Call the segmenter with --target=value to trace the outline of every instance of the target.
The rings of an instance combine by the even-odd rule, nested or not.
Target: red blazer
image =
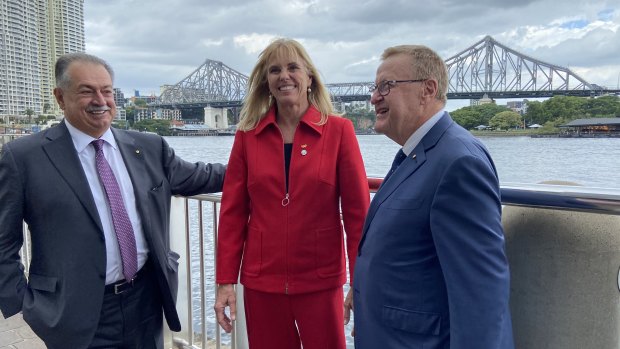
[[[346,232],[346,249],[352,278],[358,246],[369,201],[368,183],[358,143],[351,122],[345,118],[330,116],[326,124],[319,126],[320,114],[312,105],[299,122],[294,138],[289,173],[288,205],[287,199],[283,140],[275,119],[275,108],[271,109],[253,130],[236,132],[225,179],[220,215],[217,255],[216,282],[222,284],[237,284],[242,257],[241,283],[251,289],[266,292],[294,294],[310,292],[342,286],[346,281],[345,242],[342,221]]]

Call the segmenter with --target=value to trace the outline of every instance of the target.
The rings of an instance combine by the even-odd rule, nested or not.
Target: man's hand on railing
[[[233,327],[231,322],[236,320],[236,293],[233,284],[220,284],[218,286],[216,299],[214,307],[215,312],[217,320],[219,324],[227,333],[231,332]],[[230,307],[230,319],[226,314],[225,310],[227,306]]]

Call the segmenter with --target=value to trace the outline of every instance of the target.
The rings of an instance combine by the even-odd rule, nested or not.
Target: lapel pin
[[[413,154],[412,157],[412,159],[416,159],[416,154]]]
[[[302,144],[301,146],[302,150],[301,151],[301,155],[303,156],[307,155],[308,151],[307,153],[306,147],[307,149],[307,144]]]
[[[136,148],[135,153],[139,155],[141,153],[139,149],[137,149]]]

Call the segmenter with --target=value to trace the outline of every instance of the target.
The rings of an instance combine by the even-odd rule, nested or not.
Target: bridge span
[[[448,99],[479,99],[485,97],[499,99],[551,97],[557,95],[579,96],[584,97],[605,95],[610,93],[619,94],[620,90],[609,89],[586,81],[568,68],[545,62],[521,53],[502,44],[487,35],[483,39],[446,60],[449,78]],[[162,94],[157,102],[149,106],[167,109],[195,109],[209,106],[217,108],[232,108],[241,106],[245,93],[248,77],[218,61],[207,59],[203,64],[181,81],[168,87]],[[370,99],[369,87],[373,81],[325,84],[336,102],[366,101]]]

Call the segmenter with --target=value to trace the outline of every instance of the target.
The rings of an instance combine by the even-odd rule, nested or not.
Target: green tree
[[[450,113],[450,114],[454,121],[466,129],[472,129],[477,126],[482,124],[487,125],[483,121],[481,113],[470,106],[464,107],[454,111]]]
[[[596,98],[591,98],[587,99],[583,105],[583,113],[584,117],[613,117],[620,116],[620,97],[618,96],[608,95],[610,96],[603,96]]]
[[[492,117],[501,112],[511,110],[504,106],[499,106],[492,103],[465,107],[450,113],[450,114],[457,123],[467,129],[471,129],[479,125],[488,125]]]
[[[134,106],[130,106],[126,108],[126,118],[130,125],[134,125],[135,117],[135,112],[136,108]]]
[[[126,120],[114,120],[112,123],[112,124],[115,128],[122,129],[127,129],[128,124]]]
[[[134,129],[142,131],[154,132],[162,136],[166,136],[171,135],[170,124],[170,120],[152,119],[143,120],[134,123]]]
[[[524,116],[527,124],[538,124],[543,125],[549,118],[543,105],[541,101],[529,101],[526,103],[527,107],[527,111]]]
[[[33,115],[36,113],[32,110],[33,109],[27,108],[24,112],[25,115],[27,115],[29,125],[30,124],[32,124]]]
[[[356,130],[362,130],[368,128],[365,126],[374,124],[376,117],[375,112],[361,108],[355,108],[348,105],[345,109],[345,114],[342,116],[352,121],[353,125]]]
[[[584,117],[584,109],[583,107],[586,102],[585,98],[569,96],[554,96],[543,102],[543,105],[546,110],[549,117],[547,121],[552,121],[559,118],[563,118],[568,120],[572,120]]]
[[[47,116],[40,114],[42,115],[37,116],[35,120],[35,123],[38,124],[44,124],[46,122],[47,118]]]
[[[509,129],[516,128],[522,126],[522,119],[520,114],[516,112],[512,111],[502,111],[491,118],[489,122],[489,126],[498,129]]]
[[[147,106],[147,104],[146,100],[142,99],[135,99],[134,104],[136,107],[140,107],[142,108]]]
[[[493,103],[486,104],[480,105],[473,107],[480,112],[481,116],[482,124],[489,125],[492,118],[499,113],[506,111],[512,111],[505,106],[499,106]]]

